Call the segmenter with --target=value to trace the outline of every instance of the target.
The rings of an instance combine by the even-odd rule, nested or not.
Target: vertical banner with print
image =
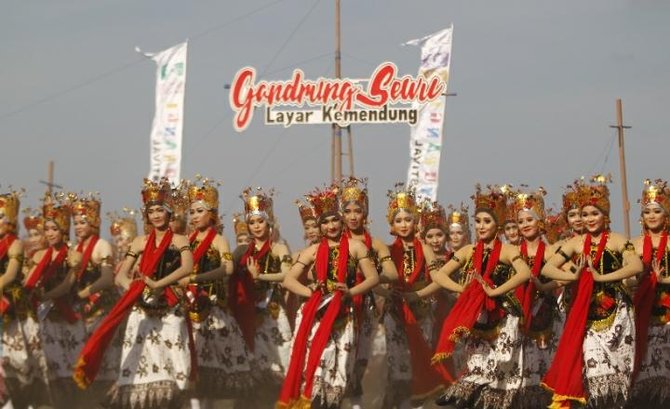
[[[157,63],[156,96],[155,114],[152,126],[150,146],[150,166],[149,179],[156,180],[166,176],[173,184],[178,184],[180,179],[185,84],[186,78],[187,41],[157,53],[142,53]]]
[[[417,199],[425,199],[436,200],[437,194],[439,169],[446,101],[446,88],[443,96],[418,108],[418,123],[411,128],[410,147],[410,163],[408,173],[407,184],[416,186]],[[444,82],[446,87],[448,81],[451,56],[453,25],[450,27],[425,37],[409,41],[403,45],[412,45],[421,46],[421,64],[419,70],[419,74],[427,77],[434,74],[438,75]]]

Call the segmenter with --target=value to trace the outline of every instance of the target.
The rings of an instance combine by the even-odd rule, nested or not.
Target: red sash
[[[73,379],[81,389],[85,389],[95,380],[107,348],[114,336],[118,327],[128,315],[132,307],[141,296],[146,285],[143,280],[134,280],[128,290],[121,298],[107,315],[85,344],[74,369]],[[165,251],[172,241],[173,234],[170,228],[166,231],[158,247],[155,246],[155,229],[152,230],[147,240],[139,268],[143,276],[152,277]]]
[[[410,354],[412,374],[412,399],[419,399],[424,398],[453,382],[453,378],[441,362],[431,366],[432,349],[424,338],[420,327],[409,305],[404,298],[395,301],[396,306],[400,308],[402,324],[407,338]],[[425,261],[422,244],[418,239],[414,238],[413,242],[416,259],[413,271],[409,277],[405,278],[403,262],[404,250],[403,240],[397,237],[390,249],[391,256],[395,263],[399,277],[397,287],[403,292],[411,292],[413,286],[419,279],[424,278],[430,282],[430,277],[425,271]]]
[[[522,306],[524,322],[523,327],[526,332],[530,329],[532,318],[531,310],[534,296],[536,291],[536,287],[532,279],[524,285],[517,287],[515,294]],[[544,241],[540,239],[533,262],[533,267],[531,270],[531,275],[536,278],[539,277],[540,272],[544,261],[545,245]],[[521,254],[525,260],[529,260],[528,253],[528,248],[527,241],[523,240],[520,247]]]
[[[491,312],[495,307],[495,301],[486,295],[481,284],[476,280],[472,280],[458,298],[454,306],[444,322],[440,335],[435,353],[432,360],[434,364],[446,359],[453,353],[456,343],[464,336],[470,333],[483,307]],[[499,240],[495,239],[491,253],[488,258],[485,270],[483,264],[484,243],[480,240],[474,249],[473,264],[476,273],[482,276],[483,280],[492,286],[491,276],[499,260],[502,244]]]
[[[323,290],[316,290],[303,306],[301,323],[295,337],[288,371],[280,392],[276,408],[311,407],[312,390],[315,372],[320,362],[322,354],[330,338],[332,327],[340,311],[342,304],[342,292],[336,291],[319,323],[308,352],[307,346],[309,335],[314,325],[319,306],[324,295]],[[318,247],[315,264],[317,280],[321,288],[325,288],[328,278],[328,267],[329,250],[328,241],[325,237]],[[340,284],[346,281],[349,254],[349,240],[346,234],[342,234],[339,246],[339,257],[337,261],[337,280]],[[304,389],[301,396],[300,389],[302,381],[304,375]]]
[[[86,270],[87,267],[92,255],[92,253],[99,239],[99,237],[95,235],[91,237],[88,245],[87,245],[85,250],[84,248],[84,242],[79,243],[76,250],[83,255],[82,260],[81,269],[76,279],[80,279]]]
[[[259,263],[270,251],[271,247],[271,243],[268,239],[256,254],[255,247],[255,241],[252,240],[249,244],[247,250],[241,258],[235,274],[232,275],[229,280],[229,290],[228,305],[240,328],[248,348],[253,352],[255,348],[256,320],[256,298],[255,287],[253,278],[247,269],[247,262],[251,256]]]
[[[636,349],[633,376],[634,381],[639,371],[640,364],[644,359],[646,354],[648,341],[648,332],[650,324],[652,310],[656,297],[657,277],[651,270],[653,248],[651,236],[646,234],[643,239],[643,252],[642,259],[646,273],[642,278],[638,289],[634,297],[636,333]],[[656,252],[655,259],[660,263],[665,255],[668,239],[668,232],[663,232]]]
[[[553,362],[541,383],[553,393],[551,408],[557,409],[570,407],[572,400],[586,405],[586,395],[583,382],[583,345],[594,280],[591,273],[585,265],[573,294],[573,299]],[[605,230],[601,236],[596,255],[593,261],[594,267],[598,265],[606,247],[608,234]],[[590,255],[592,238],[591,234],[587,232],[582,253],[586,256]]]
[[[0,260],[4,259],[7,254],[9,249],[13,243],[16,238],[16,236],[12,234],[6,234],[0,242]],[[0,314],[4,314],[9,308],[11,304],[8,298],[3,295],[0,301]],[[6,271],[1,273],[6,274]]]

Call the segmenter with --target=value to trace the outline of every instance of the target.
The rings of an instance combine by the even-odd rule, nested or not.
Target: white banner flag
[[[150,166],[149,179],[156,180],[162,177],[166,177],[174,184],[178,184],[180,179],[185,84],[186,78],[187,41],[155,54],[142,53],[156,62],[157,66],[156,95],[155,115],[152,126],[150,146]],[[137,52],[142,52],[137,48]]]
[[[425,199],[436,200],[437,196],[438,180],[444,118],[446,102],[446,87],[445,95],[421,107],[416,107],[419,109],[418,122],[411,130],[410,147],[410,162],[407,180],[407,186],[414,185],[416,189],[417,199]],[[411,40],[403,45],[412,45],[421,46],[421,63],[418,74],[427,76],[435,74],[441,77],[446,85],[448,82],[451,55],[453,25],[448,28],[420,39]]]

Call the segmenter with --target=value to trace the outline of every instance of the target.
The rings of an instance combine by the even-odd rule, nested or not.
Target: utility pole
[[[618,131],[619,159],[620,165],[622,200],[622,204],[624,216],[624,220],[625,235],[629,240],[631,236],[630,231],[630,219],[629,221],[630,204],[628,199],[627,182],[625,158],[624,135],[624,129],[630,129],[632,126],[623,126],[622,100],[619,97],[616,102],[617,125],[611,125],[610,128],[616,128]]]
[[[54,183],[54,170],[55,166],[53,160],[50,160],[48,166],[48,181],[46,181],[40,180],[39,182],[47,186],[47,191],[49,195],[51,195],[53,188],[63,189],[61,188],[63,187],[59,185]]]

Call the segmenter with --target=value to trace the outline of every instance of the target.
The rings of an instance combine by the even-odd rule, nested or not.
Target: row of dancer
[[[666,292],[668,191],[661,182],[647,184],[642,197],[645,234],[631,243],[608,230],[609,199],[606,185],[576,182],[564,196],[564,213],[574,237],[549,245],[542,242],[540,225],[545,222],[541,194],[515,193],[511,213],[507,192],[478,190],[475,196],[477,242],[450,253],[430,246],[432,237],[450,231],[440,207],[430,205],[420,211],[410,190],[392,190],[387,217],[397,241],[387,247],[364,229],[368,206],[365,190],[356,180],[308,194],[300,213],[306,226],[316,220],[322,236],[292,256],[285,245],[271,241],[272,200],[261,192],[245,192],[245,221],[253,241],[231,253],[224,238],[216,232],[218,194],[212,185],[190,186],[188,194],[194,231],[189,238],[171,232],[172,191],[167,183],[146,182],[142,194],[150,233],[133,240],[115,279],[124,292],[87,328],[86,312],[94,309],[104,279],[82,281],[101,239],[83,240],[77,248],[66,249],[64,236],[69,230],[69,211],[95,227],[95,213],[85,213],[86,206],[45,204],[44,226],[49,248],[34,254],[22,280],[10,279],[19,276],[21,252],[10,227],[3,231],[3,290],[17,283],[11,293],[10,321],[3,335],[4,365],[12,399],[20,402],[19,372],[29,372],[66,405],[86,394],[67,393],[72,370],[79,386],[99,385],[109,389],[108,400],[117,407],[179,407],[191,380],[197,397],[239,397],[256,387],[256,407],[265,407],[282,381],[278,407],[338,407],[345,396],[361,397],[360,383],[376,318],[371,290],[384,300],[383,314],[389,371],[384,407],[416,407],[431,394],[446,388],[440,400],[468,407],[539,407],[551,401],[558,408],[573,401],[598,405],[623,406],[631,397],[659,403],[666,398],[657,381],[668,378],[661,359],[666,343]],[[518,246],[500,243],[498,227],[509,221],[506,212],[515,215],[524,241]],[[304,303],[287,301],[283,288],[301,296]],[[5,220],[16,223],[15,208],[5,205]],[[99,269],[112,270],[108,257],[101,257]],[[31,335],[20,349],[18,332]],[[106,367],[116,371],[104,384]],[[291,305],[299,305],[293,326]],[[446,296],[441,286],[459,296]]]

